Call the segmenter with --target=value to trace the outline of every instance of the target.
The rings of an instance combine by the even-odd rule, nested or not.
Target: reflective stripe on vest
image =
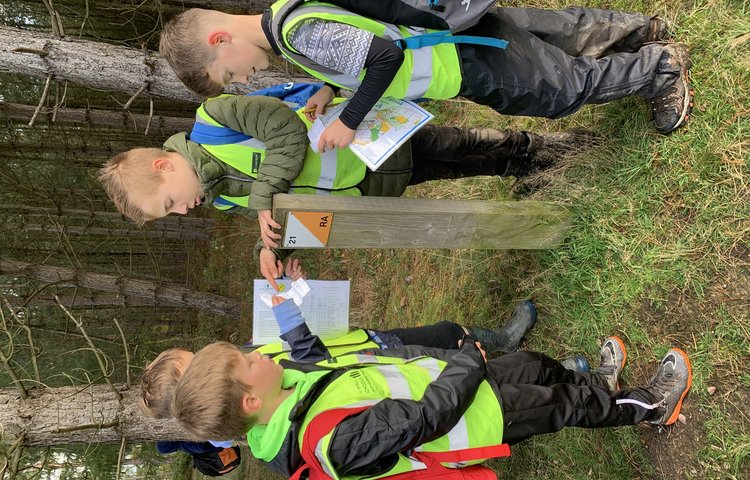
[[[330,339],[321,339],[321,340],[333,358],[344,356],[348,356],[352,352],[369,349],[379,349],[379,346],[372,340],[365,330],[360,329],[356,329],[344,335]],[[291,360],[289,345],[281,342],[276,342],[264,345],[256,349],[257,352],[270,356],[277,364],[281,359]],[[371,355],[359,355],[356,358],[374,357]],[[322,363],[326,365],[331,363],[329,360]],[[350,363],[357,363],[356,360]]]
[[[301,6],[294,8],[294,4],[288,0],[280,0],[271,5],[271,31],[278,46],[284,56],[314,76],[344,88],[357,90],[365,73],[358,77],[341,73],[316,63],[312,60],[300,54],[289,44],[289,35],[301,22],[313,18],[343,23],[371,32],[375,35],[393,40],[397,40],[435,31],[417,27],[397,26],[358,15],[341,8],[329,4],[316,2],[306,2]],[[459,93],[462,79],[459,58],[455,44],[445,43],[436,45],[404,50],[404,61],[390,85],[383,95],[397,98],[412,99],[424,98],[441,99],[453,98]]]
[[[366,165],[348,149],[338,149],[320,154],[308,147],[300,174],[291,182],[290,193],[358,196],[362,194],[356,186],[363,180],[366,172]],[[196,136],[197,140],[213,138],[214,144],[197,142],[212,156],[255,180],[260,164],[265,161],[266,151],[265,144],[259,140],[228,128],[212,118],[205,110],[205,105],[210,99],[197,109],[195,123],[203,127],[202,132],[209,135]],[[220,195],[214,202],[214,207],[220,210],[228,210],[236,206],[249,207],[249,196],[238,196]],[[309,129],[310,123],[300,108],[296,113]],[[221,98],[229,95],[222,95],[214,98]]]
[[[346,409],[373,405],[385,398],[402,399],[420,399],[428,385],[437,377],[445,366],[445,362],[427,357],[404,360],[380,356],[378,361],[387,364],[376,364],[368,363],[360,368],[348,370],[322,391],[310,407],[300,430],[299,441],[303,443],[306,429],[316,416],[332,409]],[[475,464],[497,454],[499,446],[502,442],[503,422],[499,401],[488,383],[484,380],[479,387],[473,401],[459,421],[447,434],[417,447],[415,451],[427,454],[435,453],[444,460],[440,463],[451,468]],[[314,448],[316,457],[325,473],[335,479],[340,478],[334,470],[327,455],[334,432],[334,430],[319,438]],[[395,466],[381,475],[368,477],[373,479],[426,468],[425,464],[417,458],[400,455]]]

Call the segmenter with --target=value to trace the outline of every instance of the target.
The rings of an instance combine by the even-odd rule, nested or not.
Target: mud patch
[[[693,390],[682,409],[687,421],[662,429],[644,427],[640,431],[654,466],[656,479],[735,478],[750,478],[750,458],[736,451],[745,448],[742,444],[749,441],[750,417],[746,412],[746,405],[750,404],[750,389],[747,385],[748,366],[750,361],[750,249],[742,245],[733,249],[726,260],[726,269],[718,273],[706,290],[703,298],[678,292],[668,295],[668,301],[660,309],[645,304],[641,312],[641,319],[650,335],[668,339],[671,344],[687,347],[688,352],[695,352]],[[639,378],[649,378],[654,364],[641,363],[633,366]]]

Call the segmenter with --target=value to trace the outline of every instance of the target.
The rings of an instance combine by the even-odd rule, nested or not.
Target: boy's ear
[[[232,42],[232,35],[224,30],[214,30],[209,32],[207,38],[207,42],[210,47],[214,47],[218,45]]]
[[[244,393],[242,400],[242,407],[244,412],[248,415],[253,414],[258,412],[262,406],[262,400],[258,396],[248,393]]]
[[[174,170],[174,166],[171,160],[165,157],[161,157],[152,161],[151,167],[153,171],[161,173],[170,172]]]

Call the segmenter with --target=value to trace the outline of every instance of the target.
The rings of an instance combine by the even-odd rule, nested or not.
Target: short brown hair
[[[145,368],[141,377],[141,396],[139,400],[139,407],[145,415],[159,419],[171,417],[171,406],[175,388],[182,375],[182,370],[178,368],[179,355],[184,352],[191,353],[187,350],[179,348],[172,348],[162,352]]]
[[[186,430],[200,440],[221,440],[232,439],[243,436],[257,423],[257,416],[245,414],[242,404],[244,395],[251,391],[251,387],[237,378],[236,370],[242,356],[236,346],[226,342],[215,342],[196,353],[177,386],[172,405],[172,416],[179,421]]]
[[[200,95],[208,97],[212,97],[222,93],[224,86],[215,82],[209,78],[207,69],[215,59],[217,53],[205,43],[204,34],[206,27],[216,21],[220,16],[222,12],[196,8],[192,8],[171,18],[163,27],[160,38],[159,51],[172,68],[179,79],[190,89]]]
[[[131,198],[137,191],[155,191],[158,187],[162,180],[160,173],[153,170],[150,165],[153,161],[166,155],[166,151],[155,148],[136,148],[119,154],[110,159],[99,171],[98,180],[103,186],[108,196],[120,213],[131,219],[141,227],[145,222],[155,219],[151,215],[147,214],[132,202]]]

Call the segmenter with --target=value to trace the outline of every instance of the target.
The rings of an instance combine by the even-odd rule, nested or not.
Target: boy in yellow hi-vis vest
[[[138,148],[119,154],[107,162],[100,172],[99,180],[120,212],[139,224],[174,213],[184,214],[201,205],[258,217],[262,241],[256,250],[261,263],[261,273],[273,286],[282,269],[273,250],[280,235],[272,230],[280,226],[271,218],[272,196],[277,193],[309,193],[343,195],[400,196],[408,186],[435,179],[446,179],[480,175],[496,175],[524,177],[553,165],[561,156],[591,144],[592,136],[565,132],[542,136],[527,132],[481,128],[462,128],[426,125],[388,159],[376,172],[372,172],[348,149],[318,154],[310,148],[304,115],[291,109],[279,99],[260,96],[226,96],[208,99],[197,111],[196,123],[227,127],[242,136],[235,142],[219,145],[196,144],[187,133],[177,133],[166,141],[163,149]]]
[[[624,346],[618,337],[608,337],[602,349],[602,366],[594,373],[582,373],[564,369],[558,362],[540,353],[518,352],[487,361],[479,345],[468,335],[457,352],[409,347],[404,349],[363,352],[314,364],[276,363],[258,352],[244,354],[228,343],[213,343],[196,354],[176,387],[172,410],[176,419],[197,438],[233,438],[246,434],[252,454],[283,475],[308,475],[310,479],[415,478],[428,474],[435,478],[492,478],[492,473],[475,465],[488,458],[509,455],[508,446],[535,435],[554,432],[568,426],[596,428],[635,424],[644,421],[662,426],[675,423],[692,382],[691,369],[687,355],[680,349],[669,350],[649,383],[639,388],[619,389],[617,379],[627,359]],[[274,313],[281,329],[304,323],[295,303],[274,296]],[[456,467],[461,469],[460,476],[453,477]]]
[[[328,126],[321,136],[318,147],[321,151],[351,144],[356,128],[380,97],[446,99],[461,96],[505,114],[558,118],[571,114],[584,105],[604,103],[634,94],[650,101],[655,128],[664,135],[687,123],[693,96],[688,74],[691,63],[686,45],[672,43],[666,22],[657,17],[607,10],[573,7],[557,11],[528,8],[496,8],[483,15],[476,25],[460,32],[457,42],[410,47],[408,42],[432,31],[407,25],[395,25],[357,14],[331,3],[294,0],[277,0],[261,15],[234,15],[192,8],[169,21],[162,32],[160,51],[187,87],[204,96],[216,95],[230,82],[246,83],[249,77],[269,66],[268,52],[284,57],[328,85],[310,99],[311,118],[320,113],[339,88],[357,91],[337,121]],[[465,37],[508,41],[507,48],[466,42]],[[452,36],[441,37],[446,43]]]
[[[429,348],[456,349],[459,341],[467,333],[481,341],[489,353],[505,353],[515,351],[526,332],[536,322],[536,309],[531,301],[525,300],[518,304],[510,320],[497,330],[477,327],[464,327],[453,322],[443,321],[429,326],[386,330],[356,329],[343,336],[323,341],[311,334],[305,323],[284,326],[281,337],[290,346],[289,350],[281,343],[270,344],[257,348],[257,352],[267,355],[276,362],[292,359],[297,362],[308,363],[327,361],[340,356],[365,350],[402,348],[406,345],[418,345]],[[192,352],[181,348],[172,348],[163,352],[144,369],[141,379],[141,394],[139,405],[145,415],[155,418],[170,418],[175,386],[194,356]],[[211,451],[204,453],[203,445],[190,442],[178,442],[179,448],[194,457],[194,465],[200,465],[204,456],[216,455]],[[306,276],[299,262],[295,260],[287,265],[287,275],[294,280]],[[239,454],[232,446],[232,442],[221,442],[211,441],[214,445]],[[157,444],[157,449],[161,450],[172,445]],[[251,347],[242,346],[241,351],[249,351]],[[226,472],[233,470],[227,467]]]

